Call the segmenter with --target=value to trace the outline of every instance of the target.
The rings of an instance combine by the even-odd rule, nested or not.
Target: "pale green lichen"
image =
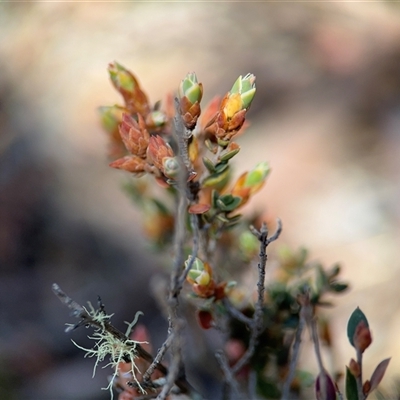
[[[95,341],[94,347],[90,349],[82,347],[72,340],[75,346],[86,352],[85,357],[96,357],[92,378],[94,377],[98,364],[102,362],[106,357],[110,356],[110,362],[106,364],[103,368],[110,366],[115,370],[107,387],[101,389],[110,391],[111,399],[113,399],[113,384],[119,372],[118,367],[119,363],[129,361],[131,368],[129,372],[140,390],[144,393],[146,393],[137,378],[137,373],[141,373],[135,363],[137,357],[136,345],[148,342],[140,342],[129,339],[122,341],[117,338],[105,329],[105,322],[109,320],[113,314],[107,314],[102,310],[95,310],[89,302],[89,311],[85,307],[85,311],[89,314],[93,321],[100,324],[102,328],[97,328],[92,336],[87,337]],[[133,328],[136,324],[139,316],[144,314],[140,311],[136,313],[134,320],[131,323],[125,322],[128,326],[124,336],[129,337]]]

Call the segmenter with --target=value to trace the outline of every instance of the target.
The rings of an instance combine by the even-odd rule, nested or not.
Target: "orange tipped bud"
[[[137,79],[132,73],[120,64],[116,62],[109,64],[108,71],[112,82],[114,86],[122,95],[125,101],[126,107],[132,115],[138,113],[145,117],[150,112],[150,106],[146,94],[141,89]]]
[[[242,127],[245,121],[246,112],[250,106],[255,94],[255,76],[251,74],[248,74],[244,77],[240,76],[236,81],[231,90],[231,91],[226,94],[221,103],[218,112],[215,116],[206,126],[206,131],[212,134],[219,139],[223,141],[229,141]]]
[[[189,73],[184,80],[181,81],[178,92],[179,99],[180,105],[180,110],[183,121],[187,129],[193,130],[196,124],[201,112],[200,106],[200,102],[202,98],[203,92],[203,87],[201,83],[198,83],[196,73]]]
[[[119,131],[122,139],[127,149],[131,154],[136,155],[142,158],[146,157],[147,148],[149,144],[150,136],[146,128],[145,122],[142,116],[138,113],[138,122],[133,118],[127,114],[123,114],[123,119],[119,126]]]
[[[145,172],[146,165],[147,165],[146,161],[141,158],[137,156],[133,155],[134,156],[126,156],[122,158],[116,160],[109,164],[109,166],[113,168],[125,170],[132,173],[141,173]]]
[[[242,199],[241,205],[243,205],[247,202],[250,197],[261,189],[265,182],[265,180],[271,170],[267,162],[261,162],[252,170],[241,175],[236,182],[231,192],[232,196],[241,197]]]
[[[156,135],[157,136],[151,136],[149,141],[149,145],[147,149],[147,155],[153,163],[155,167],[159,169],[160,171],[164,173],[164,159],[169,158],[173,158],[174,154],[172,149],[169,144],[166,143],[160,136]]]

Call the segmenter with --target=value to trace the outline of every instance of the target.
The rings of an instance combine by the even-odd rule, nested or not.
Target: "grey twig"
[[[237,392],[239,391],[238,385],[234,377],[249,361],[253,355],[258,342],[258,339],[263,327],[263,311],[265,288],[265,272],[267,257],[266,248],[270,243],[278,238],[282,230],[282,224],[278,218],[278,226],[276,232],[270,237],[268,237],[268,229],[264,222],[259,231],[251,226],[249,230],[256,236],[260,242],[260,248],[259,257],[260,261],[258,265],[257,300],[254,313],[252,318],[247,317],[238,311],[235,312],[228,301],[224,303],[229,313],[236,318],[249,326],[250,330],[250,338],[248,347],[246,351],[233,367],[229,367],[224,356],[222,351],[215,353],[224,373],[226,382],[230,388]]]
[[[175,127],[179,151],[178,161],[180,165],[180,172],[177,179],[178,201],[175,225],[174,247],[175,251],[174,258],[174,263],[170,281],[170,288],[167,303],[169,318],[169,323],[168,336],[158,353],[156,359],[161,361],[168,349],[172,349],[172,357],[168,373],[166,377],[166,382],[157,398],[159,400],[164,400],[170,392],[179,376],[185,376],[181,353],[183,339],[182,334],[184,324],[179,312],[179,298],[183,285],[185,279],[193,264],[198,252],[199,232],[198,222],[195,214],[191,218],[191,223],[193,231],[193,244],[192,259],[188,264],[187,268],[183,270],[184,260],[184,250],[186,238],[186,228],[185,230],[188,201],[188,196],[192,197],[193,195],[188,188],[188,178],[192,172],[192,168],[188,153],[188,142],[192,133],[186,130],[183,124],[179,111],[179,103],[176,98],[175,104],[176,108]],[[146,372],[146,377],[148,374],[151,370]]]
[[[229,299],[225,297],[222,301],[223,304],[228,313],[234,318],[240,321],[249,326],[251,325],[253,320],[245,315],[243,313],[233,306]]]
[[[267,257],[266,248],[270,243],[278,238],[282,230],[282,225],[280,220],[278,218],[278,226],[275,234],[268,239],[268,230],[265,223],[262,224],[260,231],[258,231],[252,227],[251,228],[252,233],[257,237],[260,242],[260,251],[259,255],[260,261],[258,265],[258,276],[257,289],[258,295],[254,313],[250,327],[251,331],[250,335],[249,346],[244,354],[236,363],[232,368],[232,372],[235,374],[241,370],[248,362],[253,355],[258,342],[258,338],[262,330],[263,324],[263,309],[265,289],[265,272]]]
[[[291,358],[288,375],[285,380],[283,387],[281,400],[285,400],[289,398],[290,392],[290,387],[292,382],[294,378],[295,373],[300,350],[301,339],[305,324],[304,318],[300,318],[298,326],[296,331]]]
[[[240,395],[240,391],[239,387],[232,370],[229,366],[228,362],[223,351],[221,350],[216,352],[215,356],[224,374],[225,378],[226,381],[230,389],[231,389],[238,395]]]

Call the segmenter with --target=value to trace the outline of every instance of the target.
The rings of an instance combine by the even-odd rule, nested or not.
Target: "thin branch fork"
[[[258,265],[258,276],[257,289],[258,295],[254,313],[248,324],[251,330],[249,344],[247,350],[231,369],[231,374],[229,375],[225,374],[229,384],[231,382],[230,375],[235,375],[247,364],[253,355],[258,342],[258,338],[263,328],[263,309],[265,289],[265,271],[267,259],[266,247],[273,241],[277,240],[281,233],[282,229],[282,223],[278,218],[276,232],[270,237],[268,237],[268,231],[267,226],[264,222],[259,231],[252,226],[250,228],[251,232],[255,235],[260,242],[260,248],[259,257],[260,261]]]

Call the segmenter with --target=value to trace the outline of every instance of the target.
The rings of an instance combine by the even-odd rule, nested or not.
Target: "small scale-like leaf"
[[[217,216],[217,220],[218,219],[223,222],[225,223],[229,223],[230,221],[228,217],[227,218],[225,214],[218,214]]]
[[[240,222],[240,220],[242,216],[241,214],[238,214],[234,216],[229,218],[229,222],[228,222],[227,226],[231,227],[235,225]]]
[[[214,171],[215,173],[215,167],[213,163],[209,158],[205,157],[203,157],[203,163],[209,172],[213,173]]]
[[[220,173],[226,170],[228,167],[229,166],[227,162],[219,162],[219,163],[215,165],[215,171],[218,173]]]
[[[370,382],[370,388],[369,393],[373,391],[379,384],[383,378],[391,358],[387,358],[379,363],[377,367],[375,369],[371,377]]]
[[[346,381],[345,385],[346,395],[347,400],[358,400],[358,396],[357,385],[356,379],[350,371],[348,367],[346,367]]]
[[[240,151],[240,147],[239,147],[235,149],[227,152],[224,154],[220,156],[220,160],[225,162],[231,159],[232,158]]]
[[[206,139],[205,142],[204,142],[208,150],[214,154],[217,152],[217,146],[214,144],[208,139]]]
[[[191,214],[203,214],[210,210],[211,206],[208,204],[194,204],[189,207],[188,212]]]
[[[367,328],[368,327],[369,327],[368,321],[365,315],[358,306],[353,312],[349,319],[347,327],[347,335],[350,343],[354,348],[354,337],[358,324],[363,320]]]
[[[211,201],[213,208],[217,208],[217,200],[219,199],[219,195],[218,191],[214,190],[213,189],[211,196]]]
[[[220,190],[228,183],[229,177],[230,175],[230,171],[231,170],[227,169],[222,172],[213,174],[207,177],[203,180],[202,185],[204,187],[214,187]]]
[[[230,212],[237,208],[240,204],[242,200],[240,197],[229,195],[224,195],[219,198],[216,202],[219,209],[223,211]]]

